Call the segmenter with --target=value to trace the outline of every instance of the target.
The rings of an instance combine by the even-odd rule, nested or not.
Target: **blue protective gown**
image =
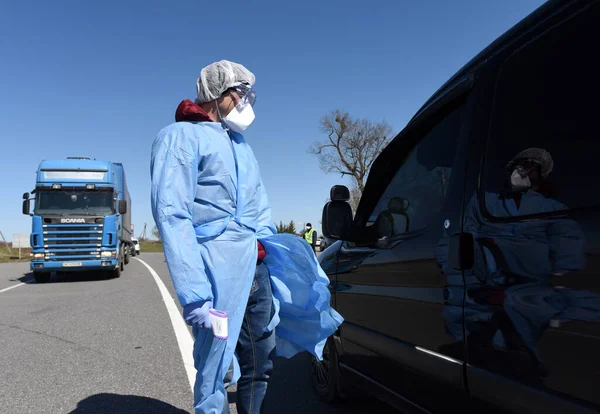
[[[263,261],[269,269],[275,308],[275,315],[266,330],[275,329],[277,355],[289,358],[300,352],[305,351],[322,360],[322,351],[328,337],[334,333],[343,322],[343,318],[330,305],[331,297],[329,289],[329,280],[319,264],[311,246],[303,239],[291,234],[278,234],[259,239],[267,254]]]
[[[544,284],[548,283],[553,273],[582,270],[585,265],[585,240],[583,232],[575,220],[567,219],[548,219],[519,222],[493,222],[486,220],[482,214],[478,197],[474,194],[467,207],[465,213],[464,231],[472,233],[476,240],[490,237],[501,253],[505,264],[498,264],[490,251],[476,243],[476,259],[474,269],[464,272],[464,280],[468,288],[481,285],[483,279],[489,287],[501,287],[505,285],[503,266],[513,274]],[[538,214],[568,209],[565,205],[556,200],[548,198],[537,192],[530,190],[523,193],[519,208],[511,197],[502,197],[496,193],[485,193],[485,205],[489,213],[496,217],[516,217],[520,215]],[[488,321],[493,317],[493,312],[488,305],[479,305],[469,296],[450,294],[447,300],[448,305],[443,311],[446,328],[457,340],[464,340],[463,331],[468,335],[471,331],[471,327],[482,321]],[[530,318],[534,319],[540,315],[524,315],[520,294],[530,285],[524,284],[506,290],[507,298],[504,305],[506,311],[513,321],[515,327],[529,345],[534,343],[533,337],[540,335],[525,332],[529,329],[524,321]],[[436,255],[437,259],[450,284],[463,277],[462,272],[449,268],[447,255],[448,235],[440,241]],[[464,311],[459,307],[465,304]],[[566,291],[560,293],[565,296]]]
[[[194,330],[194,357],[197,374],[194,391],[195,409],[198,413],[220,413],[226,398],[223,382],[224,374],[231,363],[243,319],[257,260],[257,238],[275,234],[270,208],[255,156],[240,134],[230,132],[230,136],[220,123],[204,122],[177,122],[160,131],[153,145],[151,165],[153,215],[163,241],[165,257],[181,306],[201,301],[212,300],[214,308],[228,313],[229,340],[216,340],[210,330]]]
[[[161,130],[153,144],[151,165],[152,187],[151,196],[153,215],[163,241],[165,257],[181,306],[212,299],[214,308],[228,313],[229,336],[227,340],[215,339],[211,331],[194,329],[194,360],[197,373],[194,391],[195,413],[220,413],[227,398],[223,380],[233,360],[234,369],[233,384],[239,377],[239,366],[234,356],[257,261],[257,239],[261,240],[267,252],[266,264],[270,269],[276,313],[266,330],[277,329],[279,354],[289,357],[301,350],[307,350],[320,359],[325,339],[335,331],[343,320],[330,306],[329,282],[306,243],[295,236],[277,235],[271,217],[271,211],[254,154],[241,135],[234,132],[228,133],[219,122],[178,122]]]

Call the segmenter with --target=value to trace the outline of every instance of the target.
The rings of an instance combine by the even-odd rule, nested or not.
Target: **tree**
[[[350,203],[355,211],[362,194],[368,174],[374,161],[391,139],[392,127],[385,121],[375,123],[367,119],[354,118],[347,112],[337,109],[320,119],[320,131],[327,135],[327,139],[315,142],[308,151],[318,156],[321,169],[328,173],[337,172],[351,176],[352,182]]]
[[[156,225],[155,224],[152,230],[152,234],[156,240],[161,241],[161,238],[160,233]]]
[[[276,228],[278,233],[287,233],[296,234],[296,230],[294,221],[292,220],[288,225],[284,224],[281,220],[279,224],[276,224]]]

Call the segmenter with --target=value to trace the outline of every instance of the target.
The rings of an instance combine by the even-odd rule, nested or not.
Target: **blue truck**
[[[135,253],[132,241],[131,220],[131,201],[122,164],[108,161],[100,161],[83,157],[70,157],[60,160],[43,160],[38,167],[35,189],[30,193],[23,194],[23,214],[32,216],[32,229],[30,241],[32,247],[30,268],[37,283],[44,283],[50,280],[52,273],[92,271],[103,271],[108,278],[115,278],[120,276],[131,255]],[[33,212],[31,210],[31,201],[34,201]]]

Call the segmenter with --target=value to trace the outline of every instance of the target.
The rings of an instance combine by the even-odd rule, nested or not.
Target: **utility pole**
[[[146,235],[147,224],[145,222],[144,225],[143,230],[139,238],[140,240],[141,241],[145,241]]]

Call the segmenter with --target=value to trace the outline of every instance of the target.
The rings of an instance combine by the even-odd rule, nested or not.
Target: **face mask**
[[[236,132],[241,133],[252,123],[255,117],[253,110],[252,105],[247,103],[245,104],[238,104],[223,120],[227,127],[232,130]]]
[[[306,229],[308,232],[311,228],[312,227],[306,227]]]
[[[520,168],[516,168],[513,172],[511,176],[511,186],[514,191],[523,191],[531,187],[531,182],[528,175],[523,176],[524,171],[521,173],[519,172]]]

